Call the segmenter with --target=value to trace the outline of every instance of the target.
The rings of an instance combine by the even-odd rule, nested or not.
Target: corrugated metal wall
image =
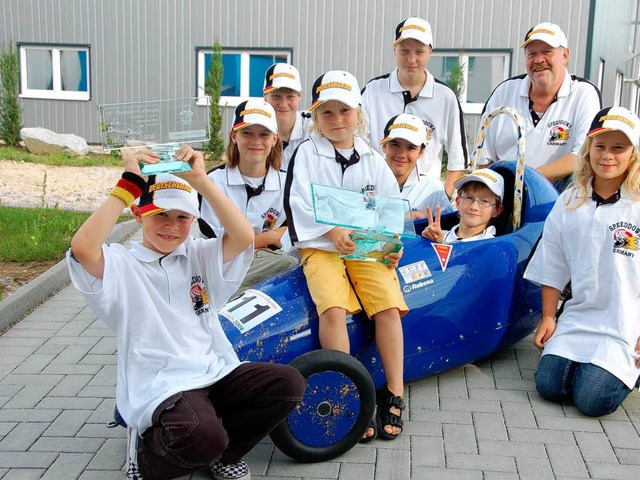
[[[371,78],[390,71],[395,66],[391,44],[396,23],[413,14],[428,19],[434,28],[435,48],[514,48],[512,73],[524,72],[519,44],[526,31],[537,22],[550,20],[561,25],[569,38],[572,54],[570,69],[583,76],[584,71],[589,5],[589,0],[565,0],[560,7],[555,0],[524,1],[492,0],[129,0],[1,0],[0,5],[0,43],[21,42],[90,44],[91,61],[91,98],[90,102],[23,99],[25,126],[40,126],[60,132],[78,134],[93,142],[99,142],[97,104],[196,96],[196,47],[210,46],[217,40],[225,47],[278,47],[293,48],[293,62],[302,73],[303,85],[310,85],[317,76],[328,69],[344,69],[353,72],[362,84]],[[469,137],[475,135],[475,120],[470,118]],[[308,106],[310,97],[306,92],[301,105]]]

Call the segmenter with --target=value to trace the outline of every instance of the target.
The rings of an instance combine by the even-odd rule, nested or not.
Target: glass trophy
[[[409,201],[405,199],[376,195],[372,192],[362,192],[331,186],[311,184],[314,213],[316,222],[329,225],[352,229],[351,238],[354,242],[356,249],[354,253],[340,256],[344,258],[366,261],[378,261],[386,264],[385,255],[399,251],[403,246],[401,237],[416,237]]]
[[[203,143],[209,140],[209,108],[206,99],[196,97],[165,100],[109,104],[98,106],[103,149],[107,151],[146,147],[159,156],[160,162],[155,164],[141,164],[142,175],[147,175],[168,172],[188,171],[192,168],[187,163],[176,159],[175,154],[179,149],[181,143]]]

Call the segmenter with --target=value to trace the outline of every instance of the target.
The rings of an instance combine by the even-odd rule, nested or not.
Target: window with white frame
[[[510,76],[512,51],[508,50],[443,50],[434,51],[428,63],[428,70],[439,80],[451,86],[451,83],[457,76],[462,79],[457,90],[458,96],[464,113],[480,114],[485,103],[495,87]]]
[[[88,46],[64,45],[19,44],[21,85],[20,92],[20,97],[31,98],[70,100],[90,100],[90,78],[89,71],[90,59]]]
[[[274,63],[291,63],[291,49],[250,49],[222,48],[223,78],[221,92],[220,105],[236,106],[242,101],[250,97],[263,97],[264,72]],[[212,59],[213,52],[212,48],[197,48],[197,97],[204,99],[207,85],[207,78]],[[198,100],[199,104],[208,100]]]

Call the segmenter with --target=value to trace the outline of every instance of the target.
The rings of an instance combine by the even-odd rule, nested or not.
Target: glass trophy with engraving
[[[141,164],[142,175],[149,175],[167,172],[189,171],[191,168],[188,163],[177,160],[175,154],[183,143],[197,144],[207,142],[209,138],[209,108],[206,99],[195,97],[165,100],[106,104],[98,106],[103,149],[107,151],[130,149],[148,148],[159,156],[159,164]]]
[[[416,236],[409,202],[405,199],[376,195],[371,192],[362,192],[331,186],[311,184],[314,213],[316,222],[351,229],[350,237],[354,241],[356,249],[354,253],[340,256],[344,258],[366,261],[378,261],[386,264],[385,255],[399,251],[403,246],[401,238],[412,238]]]

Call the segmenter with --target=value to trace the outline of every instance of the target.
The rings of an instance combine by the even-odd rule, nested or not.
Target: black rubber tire
[[[344,376],[355,385],[359,399],[359,407],[356,420],[348,431],[344,435],[327,445],[318,446],[312,445],[297,437],[291,427],[290,420],[291,416],[299,414],[297,409],[271,432],[270,436],[277,447],[284,453],[290,457],[301,462],[320,462],[335,458],[350,450],[359,441],[370,424],[375,412],[375,389],[371,376],[363,365],[355,358],[342,352],[333,350],[316,350],[302,355],[290,363],[307,379],[313,375],[325,372],[336,372]],[[309,418],[308,421],[318,423],[322,415],[313,413],[316,418]],[[340,396],[342,392],[335,392],[336,398]],[[330,414],[325,417],[334,416]],[[301,422],[298,417],[296,421]]]

